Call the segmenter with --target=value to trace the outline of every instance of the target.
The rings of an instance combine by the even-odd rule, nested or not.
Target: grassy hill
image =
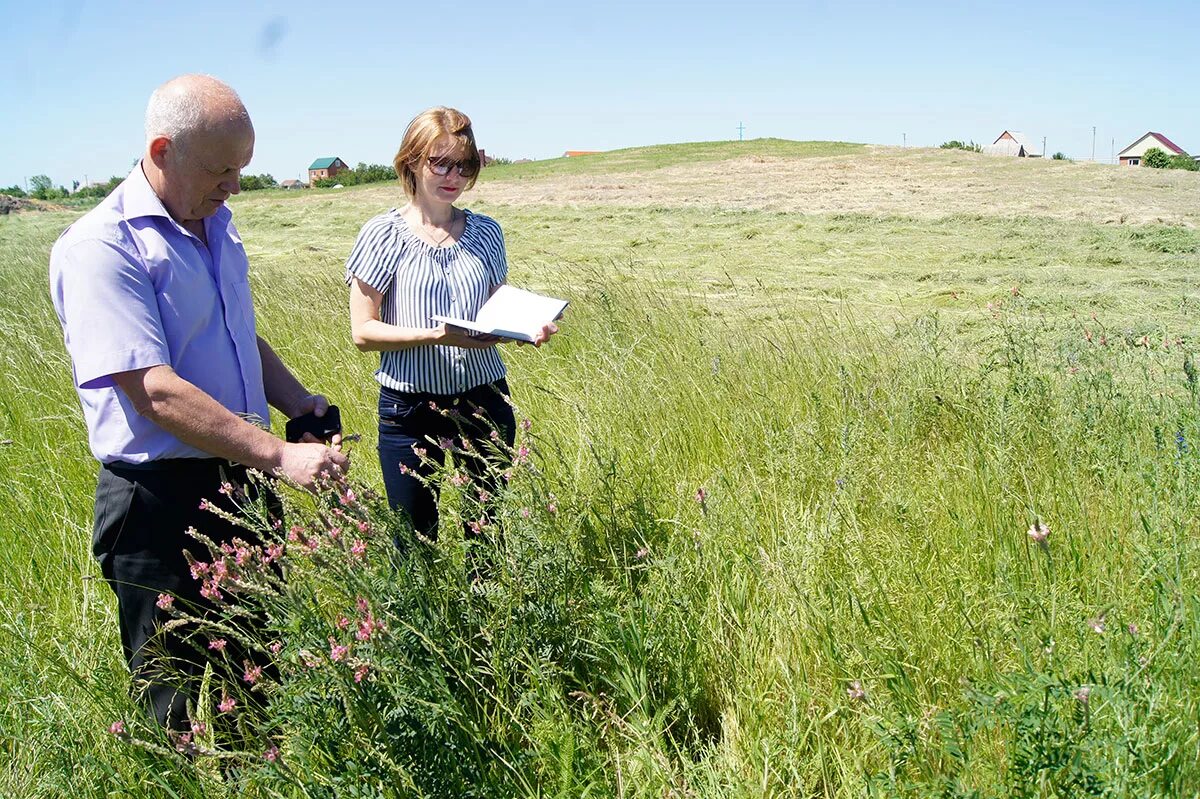
[[[1200,293],[1200,174],[996,158],[961,152],[763,140],[662,146],[488,169],[464,204],[503,223],[513,281],[571,299],[562,333],[545,348],[503,349],[532,460],[501,497],[496,581],[475,592],[466,584],[458,527],[408,560],[391,558],[389,519],[378,515],[368,557],[290,563],[291,596],[278,599],[272,617],[286,677],[258,692],[236,684],[209,688],[263,706],[273,728],[220,744],[227,757],[186,759],[145,725],[127,690],[112,598],[89,554],[94,469],[45,279],[49,246],[77,212],[24,213],[0,219],[0,532],[0,796],[424,796],[653,797],[1191,796],[1200,793],[1199,717],[1200,576],[1200,392],[1195,364]],[[374,360],[350,344],[342,266],[362,222],[404,199],[395,185],[243,194],[230,203],[250,256],[259,329],[307,384],[337,400],[348,432],[361,432],[352,476],[376,490]],[[395,635],[378,649],[361,648],[335,621],[363,595]],[[337,663],[306,667],[340,635],[370,666],[361,684]],[[106,732],[123,719],[138,744]],[[459,495],[448,489],[443,510],[455,519]],[[299,499],[292,520],[312,517]]]

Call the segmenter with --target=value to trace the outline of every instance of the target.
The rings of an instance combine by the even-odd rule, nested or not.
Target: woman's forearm
[[[439,328],[424,328],[402,327],[385,323],[377,319],[369,319],[353,325],[352,335],[355,346],[362,352],[403,350],[437,343],[441,332]]]

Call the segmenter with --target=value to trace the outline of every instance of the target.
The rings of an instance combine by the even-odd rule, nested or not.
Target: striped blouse
[[[381,322],[402,327],[427,328],[436,327],[432,314],[473,320],[494,289],[507,280],[507,265],[502,228],[492,218],[465,210],[465,227],[457,242],[444,248],[430,245],[415,234],[396,208],[369,220],[362,228],[346,265],[345,279],[349,286],[355,277],[382,293]],[[470,349],[441,345],[426,345],[400,350],[382,352],[376,379],[384,386],[398,391],[456,394],[505,377],[506,371],[496,348]]]

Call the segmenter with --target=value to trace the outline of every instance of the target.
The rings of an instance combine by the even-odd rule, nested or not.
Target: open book
[[[568,305],[567,301],[540,295],[507,285],[501,285],[480,309],[474,321],[465,320],[438,315],[431,315],[433,320],[476,332],[504,338],[531,342],[544,325],[555,320]]]

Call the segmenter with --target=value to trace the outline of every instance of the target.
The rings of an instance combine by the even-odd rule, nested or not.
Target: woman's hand
[[[543,325],[540,331],[534,335],[534,339],[531,343],[536,347],[540,347],[544,343],[549,340],[550,337],[558,332],[558,326],[551,322]],[[521,346],[527,342],[520,340],[516,341]]]
[[[471,349],[486,349],[501,341],[499,337],[483,334],[475,334],[463,328],[444,323],[435,328],[434,343],[442,345]]]

